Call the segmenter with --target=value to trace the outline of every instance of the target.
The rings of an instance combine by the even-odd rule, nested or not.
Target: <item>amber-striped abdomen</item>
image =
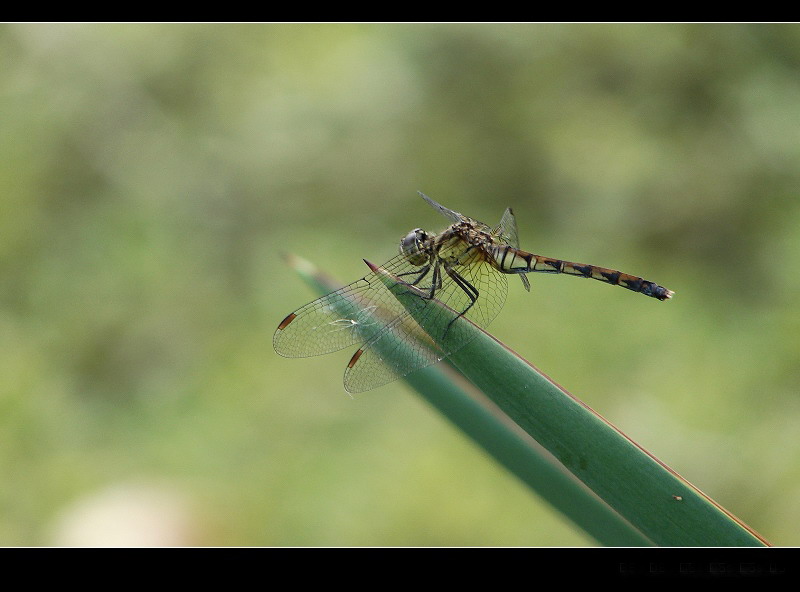
[[[522,274],[531,272],[554,273],[560,273],[599,280],[609,284],[616,285],[662,300],[670,299],[674,293],[670,290],[645,279],[618,271],[593,265],[577,263],[535,255],[509,246],[494,246],[492,255],[496,266],[502,272],[512,274]]]

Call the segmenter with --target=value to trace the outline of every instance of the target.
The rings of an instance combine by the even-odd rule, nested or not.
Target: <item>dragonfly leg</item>
[[[440,262],[437,260],[434,264],[433,278],[432,279],[429,292],[427,295],[421,295],[422,298],[429,300],[433,299],[437,290],[439,290],[442,286],[442,279],[440,270],[441,266]]]
[[[417,278],[412,282],[402,282],[410,286],[415,286],[425,278],[431,268],[431,264],[428,264],[420,269],[412,271],[400,273],[395,276],[400,277],[416,274],[418,274]]]
[[[454,322],[459,318],[465,315],[476,302],[479,296],[479,291],[468,281],[465,278],[449,267],[445,266],[445,271],[464,292],[469,298],[471,302],[468,306],[449,322],[442,338],[446,337],[446,336]]]
[[[427,294],[419,289],[412,293],[426,300],[433,299],[436,290],[441,288],[442,282],[440,268],[440,263],[437,259],[431,263],[429,263],[422,268],[414,271],[399,273],[396,277],[400,277],[414,274],[418,274],[416,278],[410,282],[401,281],[400,284],[411,287],[415,287],[426,278],[433,267],[433,277]]]

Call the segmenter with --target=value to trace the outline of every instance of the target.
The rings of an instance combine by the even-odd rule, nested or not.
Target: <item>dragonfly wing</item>
[[[427,367],[443,359],[446,355],[422,329],[409,313],[396,319],[354,354],[345,370],[344,385],[348,392],[355,393],[366,391],[391,382],[414,371]]]
[[[439,302],[482,328],[486,328],[502,309],[507,295],[507,277],[486,261],[483,254],[474,250],[472,256],[456,265],[451,268],[452,275],[443,275],[448,281],[443,283],[442,288],[436,292],[436,298]],[[434,313],[430,313],[420,322],[428,332],[439,322]],[[464,345],[458,342],[453,342],[448,347],[448,353],[452,353],[455,349]],[[446,259],[449,255],[447,246],[439,252]],[[457,245],[454,250],[463,252],[463,245]],[[436,335],[438,341],[448,336]]]
[[[516,248],[519,248],[518,228],[517,227],[516,219],[510,206],[505,211],[498,226],[494,230],[494,234],[500,238],[503,242]],[[525,274],[518,274],[526,290],[530,292],[530,282]]]
[[[350,284],[307,304],[286,317],[274,334],[273,344],[277,353],[286,357],[308,357],[334,352],[357,343],[368,341],[373,338],[388,324],[407,313],[374,272]],[[412,273],[415,269],[403,255],[399,255],[382,266],[397,275]]]
[[[467,218],[461,214],[443,206],[421,192],[418,192],[421,197],[435,209],[452,222],[456,223],[464,220]]]
[[[478,334],[459,317],[463,316],[483,328],[491,322],[503,306],[507,292],[506,277],[477,256],[453,268],[454,277],[445,273],[441,279],[441,286],[434,291],[434,299],[419,297],[409,305],[415,309],[414,314],[400,315],[353,355],[345,374],[345,388],[350,392],[360,392],[377,387],[437,362],[466,346]],[[412,291],[416,294],[427,294],[436,278],[432,276]],[[393,290],[408,290],[397,283]]]
[[[519,240],[516,219],[511,208],[507,208],[504,213],[498,226],[494,229],[494,233],[504,242],[519,249]]]

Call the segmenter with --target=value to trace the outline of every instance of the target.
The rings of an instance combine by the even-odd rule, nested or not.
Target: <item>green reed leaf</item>
[[[498,340],[463,318],[457,320],[458,331],[472,332],[470,343],[447,358],[472,384],[468,384],[439,365],[409,374],[404,378],[451,421],[550,504],[604,545],[617,546],[657,545],[664,546],[765,546],[769,543],[665,465]],[[416,319],[423,307],[419,297],[386,274],[383,282]],[[293,265],[305,279],[324,292],[338,287],[296,258]],[[440,315],[441,323],[448,323],[454,313]],[[431,332],[442,335],[444,326]],[[434,301],[428,305],[444,306]]]

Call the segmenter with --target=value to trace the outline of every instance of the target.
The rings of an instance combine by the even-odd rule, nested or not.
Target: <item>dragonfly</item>
[[[563,274],[602,281],[663,301],[673,297],[673,291],[643,278],[607,268],[536,255],[520,249],[516,219],[511,208],[506,209],[498,225],[493,227],[445,207],[421,192],[421,197],[450,222],[450,226],[436,235],[416,227],[400,240],[399,254],[379,267],[365,261],[372,270],[365,277],[311,302],[291,313],[280,322],[272,340],[276,352],[285,357],[296,358],[323,355],[358,344],[359,348],[350,359],[344,374],[344,387],[350,394],[371,390],[446,358],[467,345],[478,333],[468,327],[469,322],[485,329],[502,308],[507,296],[507,276],[517,274],[526,290],[530,292],[529,272]],[[404,305],[397,294],[405,294]]]

